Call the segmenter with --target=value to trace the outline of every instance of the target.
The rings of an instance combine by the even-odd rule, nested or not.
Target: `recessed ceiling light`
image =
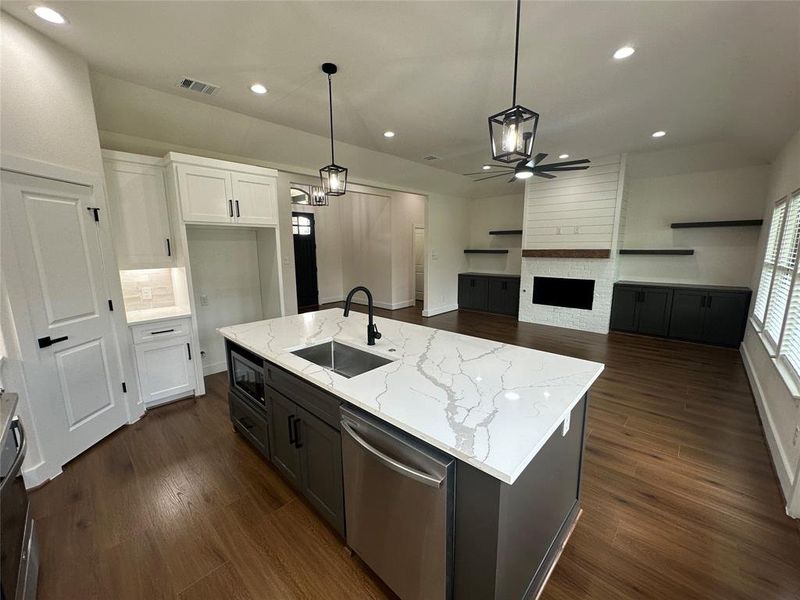
[[[51,8],[44,6],[33,6],[29,9],[35,14],[42,19],[54,24],[63,24],[67,23],[67,19],[58,12]]]
[[[250,86],[250,89],[253,93],[261,95],[266,94],[268,90],[267,89],[264,85],[259,83],[255,83]]]
[[[569,158],[569,154],[568,154],[564,153],[566,154],[561,154],[557,157],[560,159],[565,159]]]
[[[662,130],[658,130],[660,131],[656,131],[651,134],[651,137],[656,138],[660,138],[665,136],[666,134],[666,132]]]
[[[388,130],[383,133],[384,138],[385,137],[388,138],[392,138],[396,135],[394,131]]]
[[[615,51],[612,58],[619,60],[624,59],[629,57],[635,53],[635,49],[631,46],[623,46]]]
[[[482,170],[490,170],[491,168],[491,166],[489,165],[483,165],[482,168]]]

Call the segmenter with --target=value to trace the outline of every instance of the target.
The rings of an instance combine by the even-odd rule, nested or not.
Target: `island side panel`
[[[489,598],[507,600],[535,597],[543,584],[554,560],[579,511],[580,477],[586,421],[587,398],[586,394],[571,411],[569,432],[562,436],[562,426],[556,430],[513,485],[508,485],[460,461],[457,465],[454,594],[455,599]]]

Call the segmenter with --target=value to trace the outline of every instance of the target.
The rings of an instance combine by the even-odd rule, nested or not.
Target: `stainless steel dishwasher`
[[[452,564],[454,459],[362,411],[341,407],[341,421],[347,545],[403,600],[421,600],[446,599],[451,596],[451,570]]]

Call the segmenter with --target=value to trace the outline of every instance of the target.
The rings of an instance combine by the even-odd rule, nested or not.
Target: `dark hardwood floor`
[[[800,534],[796,523],[787,517],[738,351],[614,333],[607,336],[518,323],[512,318],[457,311],[425,320],[413,307],[379,315],[605,363],[607,367],[591,392],[582,498],[584,512],[544,592],[542,599],[800,599]],[[392,596],[357,559],[346,554],[343,543],[250,447],[233,431],[227,416],[226,374],[207,377],[208,395],[155,409],[134,425],[123,428],[69,464],[61,476],[31,494],[43,549],[39,599],[183,599],[384,598]]]

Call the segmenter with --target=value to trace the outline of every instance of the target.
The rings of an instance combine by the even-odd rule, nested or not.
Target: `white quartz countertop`
[[[366,344],[367,315],[353,312],[346,319],[341,308],[321,311],[220,328],[219,333],[233,342],[447,453],[509,484],[513,483],[602,372],[605,365],[378,317],[374,320],[383,336],[372,348]],[[349,379],[292,354],[295,349],[333,340],[396,360],[391,363]]]
[[[137,325],[155,322],[166,319],[192,316],[189,307],[175,306],[161,308],[144,309],[126,312],[126,318],[128,325]]]

